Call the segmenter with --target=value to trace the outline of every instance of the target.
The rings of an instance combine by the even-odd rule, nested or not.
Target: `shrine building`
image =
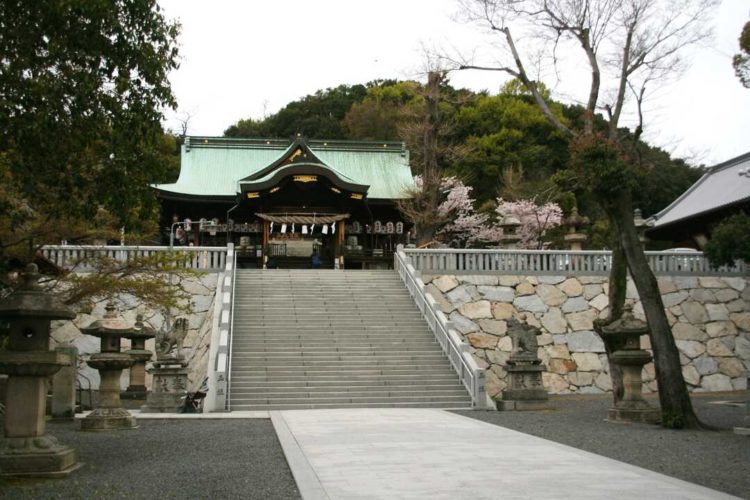
[[[415,186],[409,165],[409,153],[401,142],[361,142],[310,140],[300,137],[293,140],[202,137],[186,137],[181,152],[181,170],[176,183],[154,185],[161,204],[165,244],[214,246],[233,242],[237,248],[239,264],[243,267],[260,267],[385,268],[392,265],[392,254],[398,243],[409,243],[413,226],[404,220],[396,205]]]

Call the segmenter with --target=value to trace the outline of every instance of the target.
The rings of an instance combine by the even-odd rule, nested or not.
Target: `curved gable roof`
[[[165,196],[197,198],[220,198],[233,199],[240,191],[240,180],[261,180],[275,170],[285,165],[284,161],[297,145],[303,144],[321,166],[329,169],[343,181],[362,186],[369,186],[368,199],[403,199],[405,190],[414,186],[409,163],[409,156],[402,143],[382,143],[335,141],[319,141],[215,138],[207,137],[188,137],[182,148],[180,176],[175,183],[154,185],[156,189]]]

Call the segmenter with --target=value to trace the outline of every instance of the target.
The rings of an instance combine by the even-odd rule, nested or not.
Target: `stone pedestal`
[[[154,329],[145,323],[144,323],[142,315],[138,314],[134,328],[134,332],[125,336],[131,340],[131,349],[126,352],[134,362],[129,373],[129,385],[126,390],[121,395],[122,399],[135,400],[145,400],[147,396],[147,391],[145,383],[146,366],[146,362],[151,359],[152,353],[145,348],[145,344],[147,339],[155,337],[156,333]]]
[[[24,277],[25,284],[0,304],[0,319],[8,319],[10,326],[9,350],[0,353],[0,373],[8,374],[4,431],[0,444],[0,476],[21,477],[63,477],[81,467],[73,448],[60,444],[56,438],[45,433],[45,411],[47,391],[47,380],[63,366],[68,366],[73,362],[67,353],[49,350],[50,321],[54,319],[73,319],[76,315],[58,303],[55,298],[41,290],[38,284],[38,274],[36,266],[32,264],[27,267]]]
[[[508,373],[510,382],[509,388],[502,392],[502,399],[496,402],[497,410],[536,410],[549,409],[548,394],[543,385],[542,374],[546,368],[537,360],[515,360],[511,358],[505,368]]]
[[[122,406],[120,398],[120,381],[122,370],[132,365],[133,361],[126,353],[114,353],[107,352],[93,354],[89,360],[88,365],[98,370],[100,375],[99,404],[87,417],[81,420],[81,431],[92,431],[127,430],[137,428],[136,419],[126,410]]]
[[[100,389],[99,406],[81,421],[81,431],[90,431],[127,430],[137,428],[135,417],[122,407],[120,396],[120,379],[123,369],[130,367],[134,361],[128,354],[120,352],[121,338],[134,331],[134,325],[128,324],[122,317],[118,315],[114,304],[110,302],[106,307],[106,312],[103,318],[80,330],[85,334],[99,337],[101,341],[101,352],[92,355],[88,361],[88,365],[98,370],[100,375]]]
[[[512,319],[508,320],[508,335],[513,339],[513,350],[505,368],[509,375],[510,383],[508,388],[502,392],[501,400],[495,402],[498,410],[533,410],[548,409],[548,392],[544,389],[542,374],[545,369],[537,355],[538,344],[536,338],[540,330],[525,323],[525,315],[520,315],[520,320]]]
[[[75,416],[76,396],[77,352],[77,348],[69,344],[61,344],[55,350],[68,356],[72,363],[68,366],[63,366],[54,376],[52,382],[52,417],[56,420],[73,420]]]
[[[623,374],[623,384],[624,392],[623,397],[608,413],[608,420],[613,421],[649,423],[658,423],[661,419],[661,412],[647,403],[642,397],[642,369],[652,358],[648,352],[638,349],[636,350],[619,350],[612,354],[613,361],[620,366]]]
[[[633,317],[632,306],[627,305],[621,318],[605,326],[598,328],[603,336],[617,338],[623,347],[612,354],[612,361],[620,367],[623,375],[623,397],[608,411],[608,420],[615,422],[656,423],[661,422],[661,412],[650,405],[642,398],[642,380],[641,373],[644,365],[651,361],[652,357],[647,351],[640,349],[640,336],[648,333],[648,327],[646,323]]]
[[[188,375],[187,364],[184,359],[176,358],[172,359],[163,359],[155,361],[148,371],[153,376],[152,391],[148,394],[146,404],[141,409],[142,413],[178,413],[183,404],[188,385]]]

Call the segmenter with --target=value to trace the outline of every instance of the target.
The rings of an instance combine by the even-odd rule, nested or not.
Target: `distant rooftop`
[[[671,204],[653,217],[655,221],[652,229],[657,229],[686,220],[693,217],[707,214],[711,212],[750,202],[750,152],[714,166],[686,191]]]

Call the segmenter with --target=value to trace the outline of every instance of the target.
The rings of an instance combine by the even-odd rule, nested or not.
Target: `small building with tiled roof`
[[[701,178],[671,204],[650,219],[651,228],[647,230],[648,237],[653,240],[672,242],[673,246],[702,248],[710,238],[712,228],[723,219],[738,212],[750,213],[750,152],[710,168]]]
[[[175,183],[154,185],[162,206],[163,224],[172,241],[198,245],[223,244],[230,241],[241,247],[247,260],[260,259],[254,263],[260,266],[271,257],[275,264],[292,262],[296,257],[300,266],[318,252],[325,265],[340,266],[347,260],[349,265],[366,266],[378,261],[387,262],[396,244],[407,242],[409,229],[396,207],[397,200],[405,198],[414,184],[409,162],[409,154],[403,143],[307,140],[301,137],[292,140],[201,137],[187,137],[182,147],[180,176]]]

